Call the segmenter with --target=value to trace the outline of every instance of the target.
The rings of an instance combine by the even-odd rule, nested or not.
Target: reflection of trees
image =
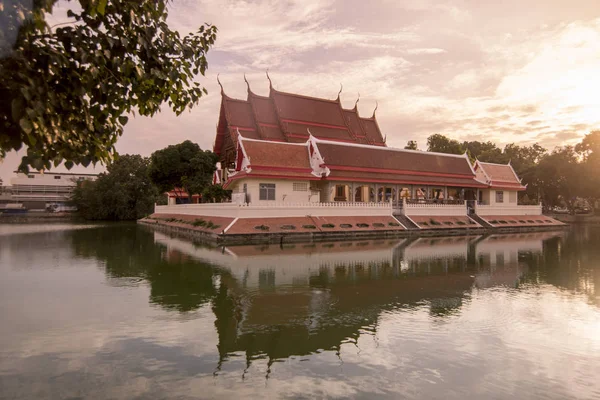
[[[544,242],[544,248],[541,256],[527,255],[522,259],[529,264],[536,273],[528,275],[528,280],[533,283],[546,282],[558,287],[585,294],[590,298],[590,302],[600,306],[600,269],[597,264],[600,259],[600,229],[584,226],[561,238],[555,238]]]
[[[214,269],[210,266],[178,252],[167,252],[165,247],[155,243],[153,233],[149,230],[127,224],[116,224],[112,226],[71,232],[71,239],[76,256],[87,257],[94,257],[103,262],[108,276],[112,278],[136,278],[146,280],[150,285],[150,301],[168,309],[175,309],[179,311],[191,311],[210,301],[216,293],[213,283]]]

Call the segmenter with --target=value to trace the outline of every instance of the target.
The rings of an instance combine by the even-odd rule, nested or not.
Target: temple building
[[[368,118],[359,116],[356,104],[352,109],[343,109],[339,96],[334,100],[323,99],[282,92],[270,87],[268,96],[260,96],[253,93],[248,85],[247,100],[233,99],[221,91],[222,98],[214,152],[219,155],[220,163],[215,180],[234,193],[243,193],[243,203],[284,202],[410,202],[455,204],[477,199],[481,204],[511,203],[516,205],[518,191],[525,190],[511,166],[477,162],[473,166],[466,153],[462,155],[417,151],[388,147],[378,125],[375,114]]]

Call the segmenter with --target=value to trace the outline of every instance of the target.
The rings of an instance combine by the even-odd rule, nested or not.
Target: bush
[[[334,228],[335,226],[334,224],[326,223],[327,224],[323,224],[322,227],[325,228]]]
[[[340,224],[340,227],[343,228],[352,228],[352,225],[350,224]]]
[[[498,221],[496,220],[490,220],[489,223],[492,224],[498,224]]]
[[[399,223],[395,222],[389,222],[388,225],[394,227],[399,227],[400,225]]]
[[[456,224],[459,225],[463,226],[467,224],[463,221],[457,221]]]
[[[305,229],[316,229],[316,226],[314,225],[303,225],[302,227]]]
[[[269,229],[269,227],[265,225],[258,225],[260,226],[255,226],[254,229],[257,230],[268,231]]]
[[[534,221],[532,220],[527,220],[528,223],[534,223]]]
[[[441,225],[441,223],[432,219],[431,218],[429,222],[432,224],[430,225]]]
[[[208,229],[212,229],[212,230],[216,229],[220,227],[220,225],[215,224],[211,221],[207,221],[209,222],[206,225],[206,226]]]
[[[297,228],[293,225],[282,225],[280,228],[280,229],[285,230],[294,230]]]
[[[369,224],[365,223],[357,223],[357,227],[364,228],[370,227],[369,226]]]
[[[207,222],[205,220],[201,219],[197,219],[191,224],[194,226],[206,226],[207,224]]]
[[[374,228],[375,227],[380,228],[382,227],[384,227],[386,226],[382,223],[377,222],[372,224]]]

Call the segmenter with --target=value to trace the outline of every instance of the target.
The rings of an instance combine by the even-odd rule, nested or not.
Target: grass
[[[197,219],[191,224],[194,226],[203,226],[203,227],[207,225],[207,221],[206,221],[202,219]]]

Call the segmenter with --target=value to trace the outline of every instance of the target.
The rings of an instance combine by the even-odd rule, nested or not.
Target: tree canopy
[[[121,155],[107,167],[107,172],[99,175],[96,181],[79,181],[74,191],[72,201],[84,218],[94,220],[135,220],[151,214],[157,197],[157,191],[149,176],[150,159],[137,155]]]
[[[404,149],[413,150],[417,150],[418,148],[418,146],[417,141],[413,140],[409,140],[404,148]]]
[[[75,10],[68,10],[68,22],[50,27],[45,19],[58,0],[13,0],[1,4],[0,54],[0,159],[9,151],[28,147],[19,169],[49,169],[63,162],[68,169],[75,164],[110,163],[115,157],[115,144],[128,120],[127,114],[137,112],[141,115],[153,116],[165,102],[178,114],[197,103],[207,90],[193,79],[198,74],[204,75],[207,68],[206,53],[216,40],[216,27],[207,24],[201,25],[197,31],[184,36],[170,29],[166,22],[168,14],[167,0],[73,0]]]
[[[427,151],[454,154],[463,154],[464,152],[462,145],[457,140],[451,139],[443,135],[439,134],[434,134],[429,136],[427,140]]]
[[[150,177],[159,190],[164,193],[172,190],[175,188],[183,188],[189,194],[201,194],[207,187],[211,185],[213,174],[216,168],[217,156],[210,151],[204,151],[197,144],[188,140],[176,145],[171,145],[155,152],[151,156]]]

